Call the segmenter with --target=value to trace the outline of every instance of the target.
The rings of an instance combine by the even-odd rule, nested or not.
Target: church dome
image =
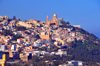
[[[57,16],[54,12],[54,15],[52,16]]]

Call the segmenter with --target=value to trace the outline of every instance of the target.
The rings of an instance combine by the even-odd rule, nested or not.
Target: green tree
[[[11,64],[9,63],[7,63],[7,66],[11,66]]]
[[[25,64],[24,62],[24,66],[28,66],[30,65],[26,62]]]
[[[69,25],[71,23],[69,21],[65,23]]]
[[[16,16],[13,16],[13,20],[17,19],[16,18]]]
[[[20,46],[18,49],[18,50],[19,55],[23,50]]]

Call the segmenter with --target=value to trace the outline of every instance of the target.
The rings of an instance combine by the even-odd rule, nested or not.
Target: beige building
[[[41,32],[40,38],[43,39],[47,39],[47,40],[51,39],[51,36],[49,32]]]
[[[0,20],[6,19],[7,21],[8,17],[9,16],[0,16]]]
[[[20,58],[23,62],[24,61],[28,62],[30,58],[31,59],[32,58],[32,54],[28,53],[20,53]]]
[[[39,20],[35,20],[32,19],[28,20],[27,24],[28,23],[32,23],[36,24],[38,21]]]
[[[17,24],[20,26],[22,26],[28,28],[32,28],[32,25],[21,21],[20,20]]]
[[[40,26],[39,20],[35,20],[32,19],[28,20],[28,22],[25,22],[34,26]]]
[[[75,41],[75,38],[72,37],[68,37],[67,40],[67,42]]]

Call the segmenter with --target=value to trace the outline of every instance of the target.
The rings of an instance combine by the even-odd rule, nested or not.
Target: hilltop
[[[56,60],[56,62],[52,62],[52,63],[56,65],[57,64],[62,64],[66,62],[66,61],[70,61],[72,60],[86,62],[83,64],[88,65],[97,65],[96,62],[100,63],[99,62],[100,58],[100,39],[93,34],[86,31],[79,26],[81,25],[71,25],[70,22],[67,22],[63,21],[63,18],[57,18],[57,16],[58,15],[54,14],[52,19],[50,20],[49,21],[49,16],[47,16],[47,24],[46,22],[42,22],[38,20],[31,19],[29,20],[21,21],[20,19],[16,19],[15,15],[13,18],[14,19],[10,19],[6,16],[0,16],[0,46],[5,46],[8,48],[6,49],[0,49],[0,51],[7,52],[16,52],[16,57],[9,56],[11,57],[9,58],[13,58],[15,60],[21,58],[19,59],[23,62],[30,62],[29,64],[33,64],[29,61],[29,59],[31,59],[33,63],[37,65],[39,62],[41,66],[42,63],[45,65],[47,63],[44,61],[49,60],[51,63],[52,60]],[[45,58],[39,59],[37,58],[40,57],[42,56]],[[36,59],[35,56],[33,55],[36,55]],[[52,58],[47,58],[50,57]],[[41,61],[39,60],[42,60],[42,62]],[[33,59],[35,58],[35,60]],[[57,59],[58,57],[58,61]],[[61,61],[62,60],[64,61]]]

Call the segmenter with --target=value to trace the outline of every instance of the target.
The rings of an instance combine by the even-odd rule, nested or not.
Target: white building
[[[78,25],[74,25],[72,26],[80,28],[82,26]]]
[[[11,48],[11,50],[16,50],[16,45],[12,45]]]
[[[5,45],[1,45],[0,43],[0,51],[4,51],[7,50],[7,46]]]
[[[61,55],[59,56],[66,55],[67,55],[67,51],[63,51],[59,49],[58,52],[54,53],[57,55]]]

